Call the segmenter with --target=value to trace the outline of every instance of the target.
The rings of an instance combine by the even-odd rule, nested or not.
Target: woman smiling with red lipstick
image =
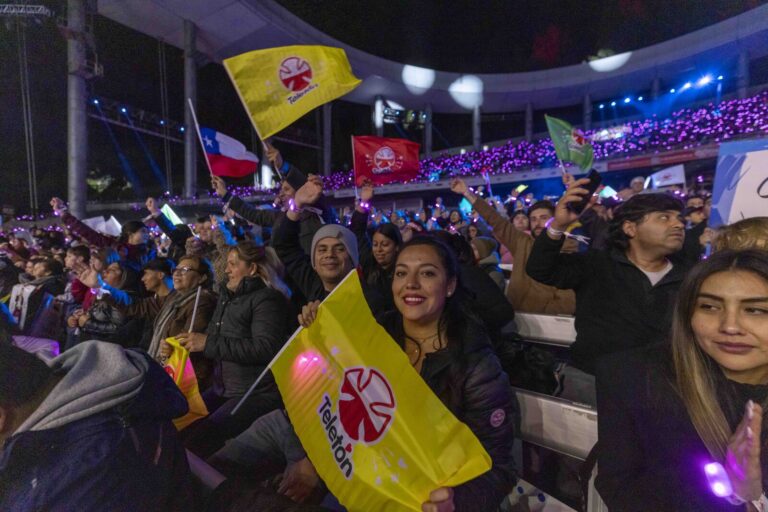
[[[456,255],[442,241],[426,236],[418,236],[404,245],[395,262],[392,290],[396,311],[377,318],[407,354],[411,363],[432,390],[460,421],[465,422],[485,447],[493,461],[493,468],[480,477],[454,488],[440,488],[431,493],[429,502],[421,507],[424,512],[463,511],[479,512],[495,510],[514,483],[514,463],[511,452],[514,435],[514,419],[517,413],[512,391],[480,320],[473,316],[459,280],[459,266]]]

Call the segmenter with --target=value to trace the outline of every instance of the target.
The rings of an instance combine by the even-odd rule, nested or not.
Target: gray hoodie
[[[142,388],[150,362],[139,353],[128,351],[118,345],[96,341],[87,341],[79,344],[54,358],[42,358],[48,366],[66,374],[40,405],[13,434],[57,428],[115,407],[135,397]]]

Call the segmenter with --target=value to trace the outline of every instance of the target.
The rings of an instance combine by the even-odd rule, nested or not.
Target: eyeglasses
[[[179,266],[181,267],[176,267],[173,272],[174,276],[176,274],[185,275],[189,272],[191,271],[198,272],[199,274],[199,270],[188,266]]]

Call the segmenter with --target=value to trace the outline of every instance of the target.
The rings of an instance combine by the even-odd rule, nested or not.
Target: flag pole
[[[192,103],[191,98],[187,98],[188,104],[192,117],[195,126],[195,130],[202,149],[210,175],[213,176],[212,170],[205,150],[205,146],[202,138],[199,125],[197,119],[195,110]]]
[[[357,200],[359,200],[359,196],[357,184],[357,178],[355,166],[355,154],[354,137],[352,134],[351,139],[352,150],[353,162],[352,160],[353,166],[353,183],[355,198]]]
[[[189,333],[193,332],[194,321],[195,321],[200,299],[201,294],[202,286],[198,286],[195,300],[189,329]]]

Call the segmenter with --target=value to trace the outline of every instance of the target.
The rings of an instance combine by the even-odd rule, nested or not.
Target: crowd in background
[[[622,199],[589,197],[586,180],[564,175],[564,194],[557,202],[518,197],[497,198],[453,178],[451,204],[464,198],[470,209],[446,206],[441,199],[416,211],[382,211],[371,207],[376,189],[363,185],[355,202],[337,212],[325,203],[323,179],[290,166],[273,147],[267,157],[285,175],[273,209],[259,209],[228,191],[224,180],[213,176],[211,186],[221,199],[224,216],[199,216],[191,225],[171,223],[153,197],[146,200],[148,218],[126,222],[119,237],[100,234],[69,213],[60,198],[50,201],[65,230],[16,232],[0,234],[0,291],[1,305],[0,411],[13,410],[27,421],[0,423],[4,445],[0,468],[0,509],[49,508],[65,493],[72,503],[133,503],[129,510],[180,509],[200,502],[181,447],[204,459],[228,478],[208,505],[222,511],[234,503],[263,500],[309,510],[338,508],[309,461],[286,415],[274,378],[264,378],[233,415],[231,411],[299,325],[311,325],[321,301],[355,268],[360,270],[367,304],[436,395],[479,439],[493,459],[492,471],[454,489],[435,489],[424,510],[494,510],[516,482],[512,447],[519,415],[512,386],[548,393],[599,408],[600,442],[612,451],[599,452],[598,488],[612,510],[630,510],[628,502],[663,479],[660,459],[641,456],[615,437],[636,431],[626,418],[654,411],[632,409],[623,393],[640,385],[615,369],[630,367],[643,378],[656,364],[672,373],[697,370],[703,383],[715,363],[731,368],[716,355],[693,362],[687,358],[692,305],[675,305],[678,299],[696,302],[702,284],[734,267],[759,276],[753,286],[766,286],[768,277],[754,270],[765,262],[768,218],[749,219],[713,232],[707,226],[712,197],[643,191],[642,179],[631,182]],[[759,378],[752,389],[737,389],[715,432],[708,430],[707,415],[723,416],[712,399],[701,403],[697,390],[683,384],[663,391],[670,410],[681,405],[668,396],[680,392],[683,410],[691,410],[695,430],[710,453],[750,446],[739,410],[747,406],[750,423],[765,398]],[[526,356],[510,326],[516,312],[574,316],[577,334],[568,362]],[[175,337],[189,352],[209,414],[173,435],[166,420],[185,413],[184,400],[157,370],[171,352],[167,337]],[[700,491],[698,478],[681,478],[658,495],[683,505],[677,510],[719,510],[715,498]],[[36,340],[57,340],[61,354],[54,369],[9,349]],[[124,459],[119,469],[98,458],[79,458],[85,428],[96,433],[103,451]],[[748,115],[755,103],[765,107],[765,94],[720,105],[721,116]],[[668,343],[674,323],[674,356],[656,350],[653,361],[632,351]],[[83,486],[100,478],[123,491],[87,493]],[[640,123],[635,134],[653,146],[667,143]],[[24,490],[34,472],[44,491],[30,494]],[[122,427],[138,436],[134,447],[114,430]],[[737,442],[722,438],[728,427],[741,435]],[[574,213],[574,203],[589,202],[583,214]],[[39,452],[40,442],[65,447]],[[670,127],[682,142],[686,132],[677,125]],[[687,112],[698,123],[713,116]],[[725,380],[747,385],[724,370]],[[9,380],[23,368],[28,377]],[[624,465],[610,453],[625,453]],[[672,422],[647,428],[672,429]],[[501,422],[488,419],[502,410]],[[648,442],[640,431],[636,444]],[[691,453],[707,452],[697,444]],[[752,487],[741,495],[755,497]],[[654,126],[657,135],[668,127]]]

